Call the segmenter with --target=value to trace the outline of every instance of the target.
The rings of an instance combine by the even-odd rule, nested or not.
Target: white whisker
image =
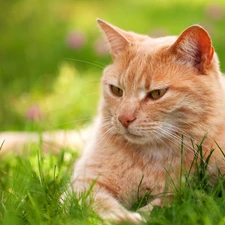
[[[105,65],[94,63],[83,60],[71,58],[65,58],[63,59],[75,61],[87,64],[97,66],[95,67],[103,68],[101,69],[105,68]]]
[[[55,125],[57,126],[52,126],[47,129],[53,129],[69,124],[74,124],[80,122],[92,122],[93,118],[84,118],[82,119],[72,120],[62,123]]]
[[[187,143],[186,141],[182,141],[182,140],[181,136],[175,134],[170,131],[172,130],[164,128],[163,130],[161,127],[161,131],[160,134],[165,138],[171,141],[172,138],[176,143],[173,143],[177,145],[178,148],[179,144],[181,148],[182,146],[183,144],[183,146],[186,151],[190,151],[195,154],[193,155],[196,156],[200,157],[200,153],[195,149],[192,145]],[[204,163],[207,163],[203,160],[205,159],[202,159]]]

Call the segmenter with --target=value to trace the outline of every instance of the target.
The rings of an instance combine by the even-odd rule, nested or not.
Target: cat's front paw
[[[154,206],[163,206],[162,199],[158,198],[156,199],[155,199],[148,204],[138,210],[140,213],[149,213],[153,210]]]
[[[121,212],[117,213],[109,212],[100,216],[108,222],[108,224],[114,223],[112,224],[118,223],[129,222],[131,224],[141,224],[147,221],[139,213],[135,212],[125,212],[127,213]]]

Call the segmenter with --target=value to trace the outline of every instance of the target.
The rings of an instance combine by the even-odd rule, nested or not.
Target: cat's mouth
[[[125,139],[131,143],[142,145],[147,143],[148,142],[145,137],[132,134],[128,133],[124,136]]]
[[[126,131],[124,135],[124,138],[130,142],[135,143],[142,144],[140,143],[146,142],[145,138],[146,139],[144,135],[134,133],[127,130]]]
[[[138,138],[143,137],[143,135],[134,133],[127,130],[126,131],[125,135],[133,137],[138,137],[136,138],[140,137]]]

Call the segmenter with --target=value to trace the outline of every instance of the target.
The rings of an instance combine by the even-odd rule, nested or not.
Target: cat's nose
[[[134,115],[130,115],[132,114],[128,115],[130,114],[122,114],[118,116],[118,119],[122,125],[126,128],[128,128],[131,123],[135,120],[136,120],[136,116]]]

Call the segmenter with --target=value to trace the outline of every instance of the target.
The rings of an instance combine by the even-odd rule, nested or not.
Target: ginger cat
[[[217,168],[225,173],[225,162],[221,152],[214,141],[218,143],[223,150],[225,146],[225,82],[220,71],[218,59],[213,47],[209,34],[201,27],[197,25],[192,26],[183,31],[179,37],[173,36],[154,38],[125,31],[99,19],[97,21],[108,42],[113,60],[112,64],[105,68],[102,80],[102,97],[100,102],[99,113],[82,157],[76,163],[72,180],[74,193],[83,193],[92,188],[93,207],[102,218],[119,222],[126,221],[137,223],[143,220],[141,213],[128,211],[130,207],[141,197],[148,193],[152,196],[151,201],[142,210],[151,210],[154,205],[164,205],[161,196],[167,188],[168,194],[171,190],[170,184],[166,182],[168,173],[171,179],[176,183],[181,166],[181,141],[183,135],[183,166],[189,170],[195,154],[193,143],[199,143],[207,133],[207,135],[203,144],[203,154],[207,157],[211,149],[215,149],[209,163],[209,172],[213,177],[217,175]]]

